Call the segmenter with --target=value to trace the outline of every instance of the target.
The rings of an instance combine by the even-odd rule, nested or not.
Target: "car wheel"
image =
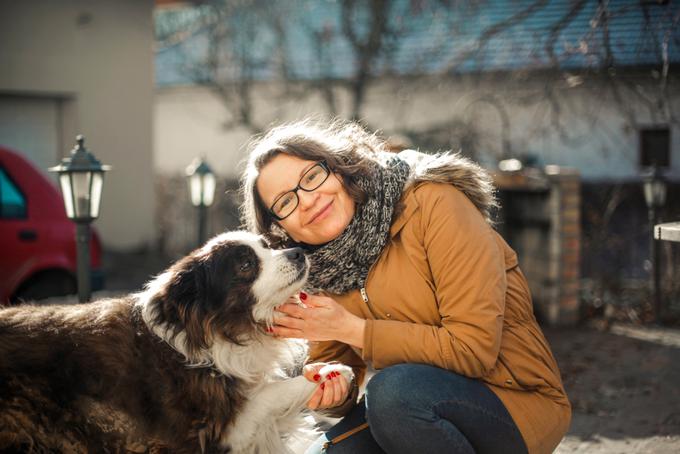
[[[61,271],[44,271],[32,277],[20,287],[10,300],[11,304],[17,304],[22,302],[26,302],[42,300],[53,297],[58,297],[75,294],[77,291],[77,284],[75,280],[69,273]]]

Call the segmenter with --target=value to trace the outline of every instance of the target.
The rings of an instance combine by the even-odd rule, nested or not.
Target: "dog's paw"
[[[346,379],[347,383],[351,383],[354,377],[353,371],[350,367],[340,364],[327,364],[319,370],[318,374],[321,376],[320,382],[324,382],[339,373]]]

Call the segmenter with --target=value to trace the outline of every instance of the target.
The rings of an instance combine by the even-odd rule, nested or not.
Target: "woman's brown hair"
[[[241,219],[245,228],[255,233],[262,234],[274,243],[288,243],[288,237],[278,225],[261,199],[256,185],[261,169],[280,153],[286,154],[310,161],[326,161],[331,171],[340,176],[346,190],[355,203],[360,204],[366,200],[366,193],[354,182],[357,176],[367,175],[369,162],[374,154],[385,149],[385,142],[375,134],[371,134],[358,124],[339,120],[328,123],[310,120],[281,125],[272,129],[263,136],[255,139],[249,147],[249,159],[241,181],[241,189],[244,201],[241,207]]]

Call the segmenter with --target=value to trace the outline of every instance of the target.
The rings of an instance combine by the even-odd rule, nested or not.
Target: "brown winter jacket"
[[[552,453],[570,425],[571,408],[563,387],[556,362],[533,314],[530,293],[525,279],[518,266],[516,254],[486,221],[480,212],[463,193],[449,184],[420,182],[411,186],[402,197],[402,210],[391,226],[389,242],[369,273],[365,289],[368,302],[364,301],[359,289],[333,297],[352,313],[367,319],[363,350],[358,351],[344,344],[332,341],[312,343],[309,361],[338,361],[353,367],[360,383],[364,378],[367,360],[377,369],[401,363],[425,363],[448,369],[462,375],[482,380],[504,403],[523,436],[530,453]]]

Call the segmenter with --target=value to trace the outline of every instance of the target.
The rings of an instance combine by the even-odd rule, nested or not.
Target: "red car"
[[[24,300],[36,300],[54,296],[60,296],[77,293],[75,223],[67,218],[62,197],[55,183],[42,171],[21,154],[0,146],[0,305],[12,304]],[[103,288],[103,275],[101,271],[101,243],[94,229],[90,245],[92,272],[92,291]]]

